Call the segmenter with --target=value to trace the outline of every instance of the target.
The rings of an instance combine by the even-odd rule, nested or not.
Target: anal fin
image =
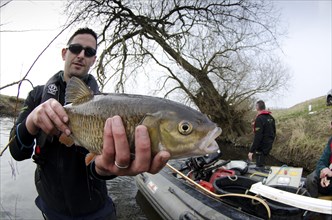
[[[87,154],[85,158],[85,163],[87,167],[95,158],[96,156],[96,154],[90,152],[90,153]]]

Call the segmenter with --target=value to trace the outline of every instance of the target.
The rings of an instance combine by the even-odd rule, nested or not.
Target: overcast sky
[[[325,95],[332,87],[332,65],[331,61],[332,45],[331,47],[332,38],[331,36],[332,32],[331,28],[332,24],[331,5],[332,0],[316,0],[312,1],[306,0],[298,1],[289,0],[285,1],[274,1],[277,6],[281,8],[282,18],[285,23],[288,27],[288,37],[282,46],[284,53],[284,61],[289,65],[293,78],[291,81],[291,87],[288,92],[282,97],[276,97],[270,105],[281,107],[290,107],[298,103],[314,98]]]
[[[331,22],[332,18],[331,13],[331,0],[303,0],[299,1],[289,0],[283,1],[279,0],[273,2],[281,9],[283,24],[288,27],[288,36],[282,44],[284,62],[288,65],[293,76],[290,82],[291,87],[283,96],[271,97],[260,97],[267,102],[268,107],[290,107],[301,102],[324,95],[332,88],[331,51],[332,51]],[[0,37],[0,87],[20,79],[28,70],[39,54],[60,31],[60,27],[66,21],[66,17],[62,13],[63,1],[22,1],[15,0],[7,5],[1,8],[0,15],[1,30]],[[69,29],[54,41],[33,67],[28,77],[34,85],[44,84],[50,76],[63,68],[63,62],[61,56],[61,50],[68,38],[72,33],[73,29]],[[0,94],[17,95],[17,85],[6,89],[0,90]],[[28,83],[24,83],[21,89],[20,97],[25,98],[31,87]],[[1,5],[5,1],[1,0]]]

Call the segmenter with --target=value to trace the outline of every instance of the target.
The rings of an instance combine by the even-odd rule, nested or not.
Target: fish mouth
[[[207,154],[213,153],[219,150],[219,146],[215,140],[222,132],[222,130],[220,127],[216,127],[216,128],[209,132],[201,141],[199,146],[199,150],[206,153]]]

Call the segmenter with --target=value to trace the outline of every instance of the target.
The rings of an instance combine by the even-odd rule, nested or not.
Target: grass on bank
[[[13,96],[0,95],[0,117],[14,117],[18,115],[23,105],[24,101],[25,100],[20,98],[18,99]]]
[[[277,137],[271,153],[274,157],[279,158],[285,163],[291,166],[300,166],[310,171],[314,169],[317,162],[328,140],[332,133],[332,132],[329,126],[332,119],[332,107],[326,105],[326,101],[324,96],[323,96],[296,105],[287,109],[273,110],[273,115],[276,119],[277,133]],[[311,105],[311,112],[309,112],[309,105]]]

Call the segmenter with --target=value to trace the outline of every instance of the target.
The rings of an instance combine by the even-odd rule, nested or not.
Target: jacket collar
[[[60,97],[60,93],[65,93],[66,83],[63,76],[64,72],[63,71],[59,71],[50,78],[45,85],[42,97],[41,103],[51,98],[53,98],[57,100],[62,104],[64,104],[64,97]],[[92,91],[96,94],[100,93],[99,90],[98,85],[95,79],[91,74],[88,74],[81,79],[90,87]]]

